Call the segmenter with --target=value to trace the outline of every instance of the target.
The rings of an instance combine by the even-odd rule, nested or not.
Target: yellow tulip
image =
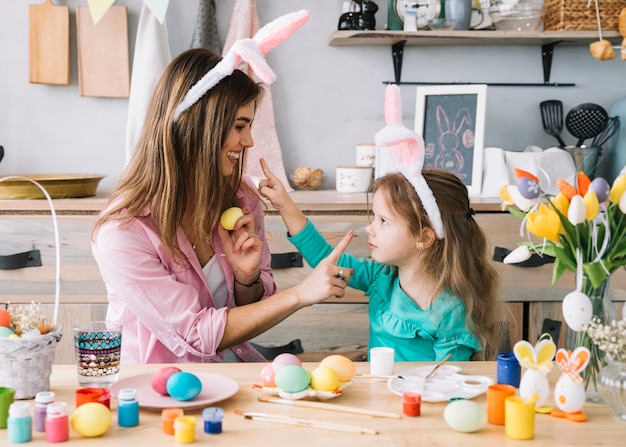
[[[618,205],[622,196],[626,190],[626,174],[623,174],[616,179],[613,184],[611,188],[609,198],[611,202]]]
[[[559,217],[556,212],[545,204],[541,203],[536,212],[529,212],[527,215],[527,220],[526,227],[529,232],[535,236],[548,239],[555,242],[558,242],[558,236],[561,229],[561,223]]]
[[[586,220],[590,221],[594,219],[598,215],[600,208],[599,200],[596,194],[593,190],[588,190],[583,199],[584,204],[586,209]]]
[[[568,211],[570,203],[569,200],[565,194],[559,192],[555,197],[551,199],[552,206],[558,210],[562,215],[567,216]]]

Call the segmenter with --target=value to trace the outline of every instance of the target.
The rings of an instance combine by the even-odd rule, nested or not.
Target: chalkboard
[[[445,170],[453,173],[459,177],[467,187],[470,194],[480,194],[481,189],[486,91],[486,85],[447,85],[443,86],[417,86],[415,129],[423,138],[426,148],[424,166]]]

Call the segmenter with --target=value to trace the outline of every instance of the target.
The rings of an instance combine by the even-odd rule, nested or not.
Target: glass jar
[[[601,370],[598,376],[598,386],[606,403],[610,406],[616,416],[625,421],[626,421],[626,363],[614,361],[607,357],[606,360],[607,364]]]

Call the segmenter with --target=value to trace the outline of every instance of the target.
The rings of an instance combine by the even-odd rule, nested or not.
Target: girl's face
[[[229,132],[224,145],[221,150],[222,172],[226,177],[232,174],[235,166],[242,156],[244,148],[252,147],[254,143],[251,133],[251,126],[254,118],[255,106],[254,102],[251,102],[238,109],[234,126]]]
[[[368,236],[368,246],[371,252],[372,258],[377,262],[396,266],[400,266],[410,261],[416,252],[415,237],[409,232],[409,228],[407,222],[393,210],[389,209],[386,200],[386,192],[379,190],[375,193],[373,200],[372,210],[374,214],[374,218],[372,222],[366,229]]]

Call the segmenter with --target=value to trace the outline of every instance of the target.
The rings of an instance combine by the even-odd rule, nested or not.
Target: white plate
[[[433,366],[427,366],[415,368],[397,374],[398,377],[390,378],[387,382],[388,389],[395,394],[402,396],[403,392],[417,392],[421,394],[423,402],[438,402],[447,401],[452,398],[465,398],[469,399],[486,392],[488,386],[494,383],[493,379],[485,376],[462,375],[457,373],[462,369],[460,367],[451,365],[443,365],[436,372],[433,377],[424,385],[424,377],[432,370]]]
[[[308,397],[312,397],[321,400],[328,400],[342,395],[344,389],[349,386],[352,382],[340,382],[339,388],[334,391],[325,391],[315,390],[309,386],[308,388],[300,392],[294,393],[286,392],[277,387],[266,387],[259,385],[253,385],[253,388],[259,389],[265,393],[273,395],[277,395],[286,400],[295,400],[304,399]]]
[[[172,407],[187,409],[198,408],[227,399],[237,393],[239,389],[239,384],[234,380],[224,376],[208,373],[193,373],[202,381],[202,390],[200,394],[193,399],[188,401],[181,401],[168,396],[163,396],[152,389],[151,384],[151,379],[154,374],[144,374],[125,378],[112,385],[111,390],[113,396],[117,396],[120,389],[129,388],[137,390],[139,404],[141,408],[153,410],[159,410]]]

